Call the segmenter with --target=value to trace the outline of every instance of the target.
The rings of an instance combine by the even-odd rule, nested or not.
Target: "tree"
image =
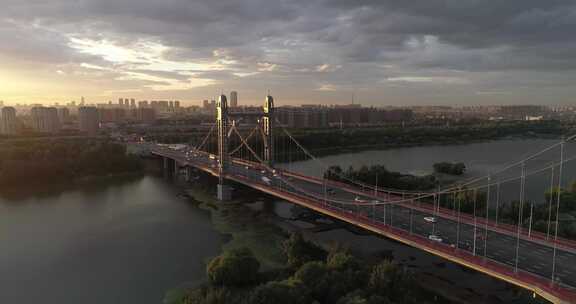
[[[289,267],[293,268],[297,268],[307,262],[311,261],[324,260],[326,256],[326,251],[320,247],[312,243],[305,240],[300,233],[292,233],[290,238],[283,242],[283,250],[287,257],[287,262]]]
[[[401,300],[401,303],[407,303],[408,299],[414,297],[409,295],[409,291],[414,284],[412,275],[393,262],[388,260],[386,260],[373,267],[372,272],[371,272],[368,285],[370,289],[374,294],[378,294],[394,300]]]
[[[465,164],[461,162],[459,163],[439,162],[441,163],[435,163],[433,166],[435,172],[453,175],[461,175],[465,172],[466,168]]]
[[[320,261],[314,261],[312,262],[308,262],[300,267],[294,275],[294,279],[301,281],[305,285],[309,286],[315,284],[321,280],[323,276],[327,273],[328,269],[324,263]]]
[[[360,265],[354,256],[350,254],[343,252],[336,252],[332,253],[328,256],[327,264],[328,268],[339,271],[350,270],[360,270]]]
[[[249,249],[245,248],[236,249],[230,250],[212,260],[207,267],[207,274],[211,283],[218,286],[239,286],[254,283],[257,279],[260,264]]]
[[[303,304],[312,302],[305,296],[302,288],[289,281],[282,281],[280,282],[272,281],[256,287],[250,295],[247,304]]]

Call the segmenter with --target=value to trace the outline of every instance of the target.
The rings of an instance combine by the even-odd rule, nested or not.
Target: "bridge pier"
[[[163,157],[163,172],[165,177],[169,177],[172,176],[173,171],[172,170],[172,166],[173,168],[172,162],[173,160],[168,157]]]
[[[188,166],[186,166],[185,169],[186,169],[185,178],[186,182],[190,182],[192,178],[192,168]]]
[[[217,199],[220,201],[227,201],[231,200],[232,196],[232,188],[229,186],[222,183],[217,185]]]

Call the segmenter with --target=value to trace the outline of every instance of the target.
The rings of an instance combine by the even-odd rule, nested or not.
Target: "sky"
[[[176,99],[190,105],[232,90],[238,91],[240,104],[261,103],[269,90],[278,104],[346,104],[352,101],[366,105],[416,105],[573,104],[576,100],[576,1],[570,0],[290,0],[0,0],[0,99],[8,103],[45,103],[79,101],[82,95],[89,102],[104,102],[122,97],[150,100],[157,99]]]

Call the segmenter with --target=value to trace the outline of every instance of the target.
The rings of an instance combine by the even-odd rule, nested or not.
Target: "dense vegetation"
[[[376,180],[381,185],[386,185],[387,188],[401,189],[406,190],[431,190],[436,186],[438,181],[433,175],[417,176],[389,171],[382,165],[375,165],[370,167],[364,166],[357,170],[350,166],[347,170],[342,170],[341,166],[332,166],[328,168],[324,174],[324,178],[345,183],[350,183],[354,181],[372,185],[376,184]]]
[[[377,149],[424,145],[433,145],[456,144],[498,139],[510,136],[530,136],[543,135],[558,136],[567,131],[568,126],[562,126],[559,122],[553,121],[525,122],[521,121],[513,122],[486,122],[478,124],[448,127],[415,126],[404,128],[400,127],[354,128],[348,129],[294,130],[293,135],[304,147],[323,153],[337,153],[343,150]]]
[[[0,147],[0,185],[9,186],[25,186],[74,181],[79,178],[93,176],[100,176],[138,171],[142,169],[141,164],[138,158],[126,154],[125,146],[107,141],[82,139],[70,140],[54,139],[56,140],[32,140],[2,143]]]
[[[275,270],[264,272],[259,269],[259,263],[247,249],[237,249],[228,251],[212,260],[207,267],[208,282],[196,288],[189,290],[178,300],[180,304],[319,304],[386,303],[433,303],[436,297],[416,285],[412,274],[404,268],[389,260],[385,260],[377,264],[368,265],[343,250],[326,251],[312,243],[305,241],[300,234],[294,234],[284,242],[284,250],[288,263],[285,269]]]
[[[517,225],[518,223],[525,228],[529,228],[532,221],[531,229],[544,233],[549,233],[553,237],[555,233],[556,211],[558,193],[560,197],[558,236],[571,239],[576,239],[576,182],[567,189],[548,191],[544,194],[542,202],[529,201],[525,201],[522,208],[522,216],[519,218],[520,204],[519,200],[505,203],[501,203],[497,211],[493,206],[487,210],[486,205],[486,193],[469,190],[464,189],[455,196],[449,194],[441,197],[441,205],[447,208],[459,208],[462,213],[475,214],[480,217],[486,217],[487,211],[492,220],[498,211],[498,222]],[[532,220],[530,217],[532,212]]]
[[[438,173],[442,173],[452,175],[461,175],[465,173],[466,167],[464,163],[458,162],[460,163],[441,162],[440,163],[436,163],[433,165],[434,171]]]

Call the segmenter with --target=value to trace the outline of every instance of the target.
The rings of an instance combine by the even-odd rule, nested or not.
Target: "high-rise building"
[[[124,102],[124,99],[123,98],[119,98],[118,103],[119,106],[123,106]]]
[[[36,106],[31,109],[32,128],[36,131],[43,133],[57,133],[60,129],[60,122],[58,118],[58,113],[57,108],[53,107],[48,107]]]
[[[230,94],[230,106],[233,107],[237,107],[238,105],[238,93],[235,91],[231,91]]]
[[[60,123],[68,123],[70,120],[70,112],[68,108],[64,107],[57,109],[58,116]]]
[[[16,133],[16,112],[15,108],[11,107],[3,107],[1,112],[0,121],[0,134],[10,135]]]
[[[136,102],[134,98],[133,97],[130,101],[130,106],[131,108],[135,108],[136,106]]]
[[[169,108],[172,108],[170,109],[174,108],[174,102],[173,101],[169,101]]]
[[[156,118],[155,110],[150,108],[138,108],[136,111],[136,120],[141,122],[148,123],[153,122]]]
[[[4,101],[0,100],[0,107],[1,109],[4,105]]]
[[[148,108],[148,101],[139,101],[138,104],[138,108]]]
[[[175,108],[179,108],[180,106],[180,101],[174,101],[174,106]]]
[[[90,135],[93,135],[97,134],[99,127],[99,118],[98,109],[95,107],[80,107],[78,112],[79,118],[79,127],[80,131]]]

